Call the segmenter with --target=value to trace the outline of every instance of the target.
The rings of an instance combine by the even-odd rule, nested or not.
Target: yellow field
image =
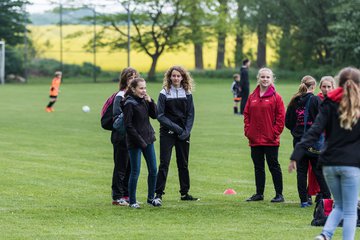
[[[84,25],[69,25],[63,27],[63,62],[73,64],[81,64],[85,62],[93,63],[93,54],[84,52],[83,46],[93,35],[93,27]],[[40,52],[41,57],[51,58],[60,60],[60,31],[58,26],[52,25],[46,26],[30,26],[31,34],[35,46]],[[193,45],[188,45],[182,50],[165,52],[159,59],[157,67],[157,71],[163,71],[173,65],[181,65],[188,69],[194,69],[194,60]],[[97,49],[96,60],[96,65],[100,66],[103,70],[115,71],[119,71],[127,66],[127,51],[111,51],[104,49]],[[148,71],[151,64],[151,59],[144,52],[139,52],[131,51],[130,60],[130,65],[142,72]],[[216,41],[205,44],[204,53],[204,67],[207,69],[214,69],[216,62]],[[226,66],[234,67],[234,60],[235,36],[227,37],[225,62]],[[255,34],[245,39],[245,52],[250,50],[254,53],[256,53],[257,40]],[[276,60],[275,50],[268,46],[267,53],[267,61],[270,64]],[[69,35],[79,31],[87,32],[83,35],[75,38],[65,38]]]

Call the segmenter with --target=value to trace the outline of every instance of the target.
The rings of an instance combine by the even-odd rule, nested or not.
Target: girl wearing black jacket
[[[321,100],[313,94],[316,87],[316,80],[310,76],[304,76],[301,81],[298,92],[294,95],[289,104],[286,112],[285,125],[291,132],[293,139],[293,147],[301,140],[305,130],[304,128],[306,124],[307,130],[312,125],[318,112],[319,107]],[[309,161],[320,187],[321,194],[323,198],[330,198],[330,193],[322,173],[321,170],[316,168],[317,161],[317,157],[304,155],[302,159],[298,161],[297,170],[297,185],[300,202],[300,207],[307,207],[311,205],[311,202],[308,202],[307,181],[307,176]],[[305,123],[305,112],[308,112],[307,122]],[[309,109],[305,109],[307,105]]]
[[[181,200],[188,201],[195,201],[199,199],[188,194],[190,187],[190,179],[188,167],[190,143],[190,134],[193,126],[194,118],[194,106],[191,91],[193,88],[193,80],[187,71],[183,68],[179,66],[173,66],[165,73],[163,87],[159,95],[157,107],[158,109],[158,120],[160,123],[160,162],[156,188],[156,197],[155,199],[161,202],[165,188],[170,161],[173,147],[175,146],[176,153],[176,157],[180,187]]]
[[[157,172],[156,158],[154,149],[155,133],[149,121],[149,117],[156,119],[157,115],[156,105],[146,91],[146,83],[144,79],[140,78],[136,78],[131,81],[125,96],[126,98],[124,105],[124,122],[126,130],[126,137],[128,150],[129,152],[131,169],[129,181],[129,203],[131,208],[140,208],[140,206],[136,200],[136,191],[138,179],[140,173],[141,159],[141,153],[143,153],[148,169],[148,192],[147,203],[157,207],[161,206],[161,202],[154,201],[154,196]]]
[[[360,71],[355,68],[348,67],[341,70],[338,76],[339,87],[333,91],[329,92],[322,104],[319,112],[314,123],[302,138],[301,142],[297,144],[290,158],[289,172],[293,171],[306,152],[307,146],[311,145],[316,142],[320,135],[325,131],[326,146],[319,158],[319,164],[322,168],[326,181],[333,195],[335,206],[328,218],[321,234],[314,239],[319,240],[327,240],[331,239],[338,224],[343,218],[343,240],[351,240],[355,239],[355,235],[357,218],[357,210],[360,180],[360,156],[359,152],[360,146]]]
[[[129,174],[130,176],[129,157],[125,138],[120,134],[117,130],[113,129],[111,135],[111,141],[113,145],[113,149],[114,167],[112,181],[112,204],[120,206],[128,206],[129,196],[128,190]],[[139,76],[138,72],[134,68],[128,67],[121,72],[119,86],[119,91],[114,100],[113,105],[113,113],[114,119],[122,113],[121,103],[123,102],[124,98],[125,91],[126,91],[130,80],[134,78]]]

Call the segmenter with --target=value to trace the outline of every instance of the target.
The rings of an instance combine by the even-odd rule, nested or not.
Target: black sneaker
[[[196,198],[188,194],[183,195],[181,196],[181,200],[186,201],[197,201],[201,199],[197,198]]]
[[[154,199],[150,200],[148,198],[147,202],[148,204],[153,206],[156,207],[161,207],[162,205],[162,200],[160,198],[156,198],[156,196]]]
[[[276,194],[276,196],[270,201],[274,203],[284,202],[284,197],[280,194]]]
[[[247,202],[251,201],[260,201],[264,200],[264,196],[259,194],[255,194],[253,195],[245,201],[249,201]]]

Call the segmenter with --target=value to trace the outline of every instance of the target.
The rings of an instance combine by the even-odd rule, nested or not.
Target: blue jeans
[[[343,166],[324,166],[323,169],[323,173],[327,183],[333,196],[335,206],[328,218],[322,232],[326,236],[331,239],[333,235],[336,228],[343,218],[343,240],[351,240],[355,239],[355,235],[357,220],[357,209],[359,189],[360,179],[360,168],[355,167]]]
[[[154,198],[155,186],[156,186],[157,170],[156,158],[155,151],[153,143],[152,144],[148,144],[146,148],[142,150],[143,149],[137,148],[133,148],[129,149],[130,163],[131,169],[129,181],[129,196],[130,204],[136,203],[136,192],[137,184],[140,172],[141,164],[141,153],[143,153],[147,165],[148,171],[148,199],[150,200]]]

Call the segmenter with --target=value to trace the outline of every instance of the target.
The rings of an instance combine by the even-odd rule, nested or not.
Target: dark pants
[[[243,114],[247,100],[248,100],[249,93],[249,89],[243,89],[242,91],[242,95],[241,95],[242,97],[240,107],[240,114]]]
[[[130,169],[129,158],[128,152],[126,144],[125,139],[124,139],[120,141],[114,141],[113,144],[113,149],[114,167],[112,181],[112,197],[114,200],[129,196],[128,189],[128,185],[130,173]]]
[[[254,165],[255,171],[256,193],[262,195],[264,194],[265,182],[265,158],[266,156],[266,161],[271,174],[276,194],[282,194],[283,188],[283,184],[282,173],[280,165],[278,161],[278,152],[279,146],[257,146],[255,147],[251,147],[251,155]]]
[[[157,173],[156,156],[155,154],[154,143],[146,145],[148,146],[144,149],[136,148],[130,148],[129,151],[131,169],[129,181],[130,204],[136,203],[136,194],[137,184],[140,172],[141,164],[141,153],[143,153],[147,165],[148,171],[148,177],[147,181],[148,185],[148,200],[152,200],[154,197],[155,188],[156,184],[156,177]]]
[[[331,196],[330,192],[323,175],[322,170],[317,168],[317,162],[318,158],[304,156],[301,160],[297,162],[297,185],[299,197],[301,202],[306,202],[308,201],[307,180],[308,166],[310,161],[310,163],[313,171],[315,175],[320,188],[320,193],[321,191],[322,198],[331,198]],[[299,143],[299,139],[294,139],[293,145],[295,146],[298,141]]]
[[[176,154],[176,158],[178,170],[178,174],[180,186],[180,194],[183,195],[187,194],[190,188],[190,180],[188,167],[188,163],[190,143],[190,138],[183,140],[179,140],[175,134],[163,133],[160,137],[160,162],[158,174],[157,179],[156,190],[156,194],[161,195],[165,194],[164,190],[165,190],[166,181],[173,148],[175,145]]]

